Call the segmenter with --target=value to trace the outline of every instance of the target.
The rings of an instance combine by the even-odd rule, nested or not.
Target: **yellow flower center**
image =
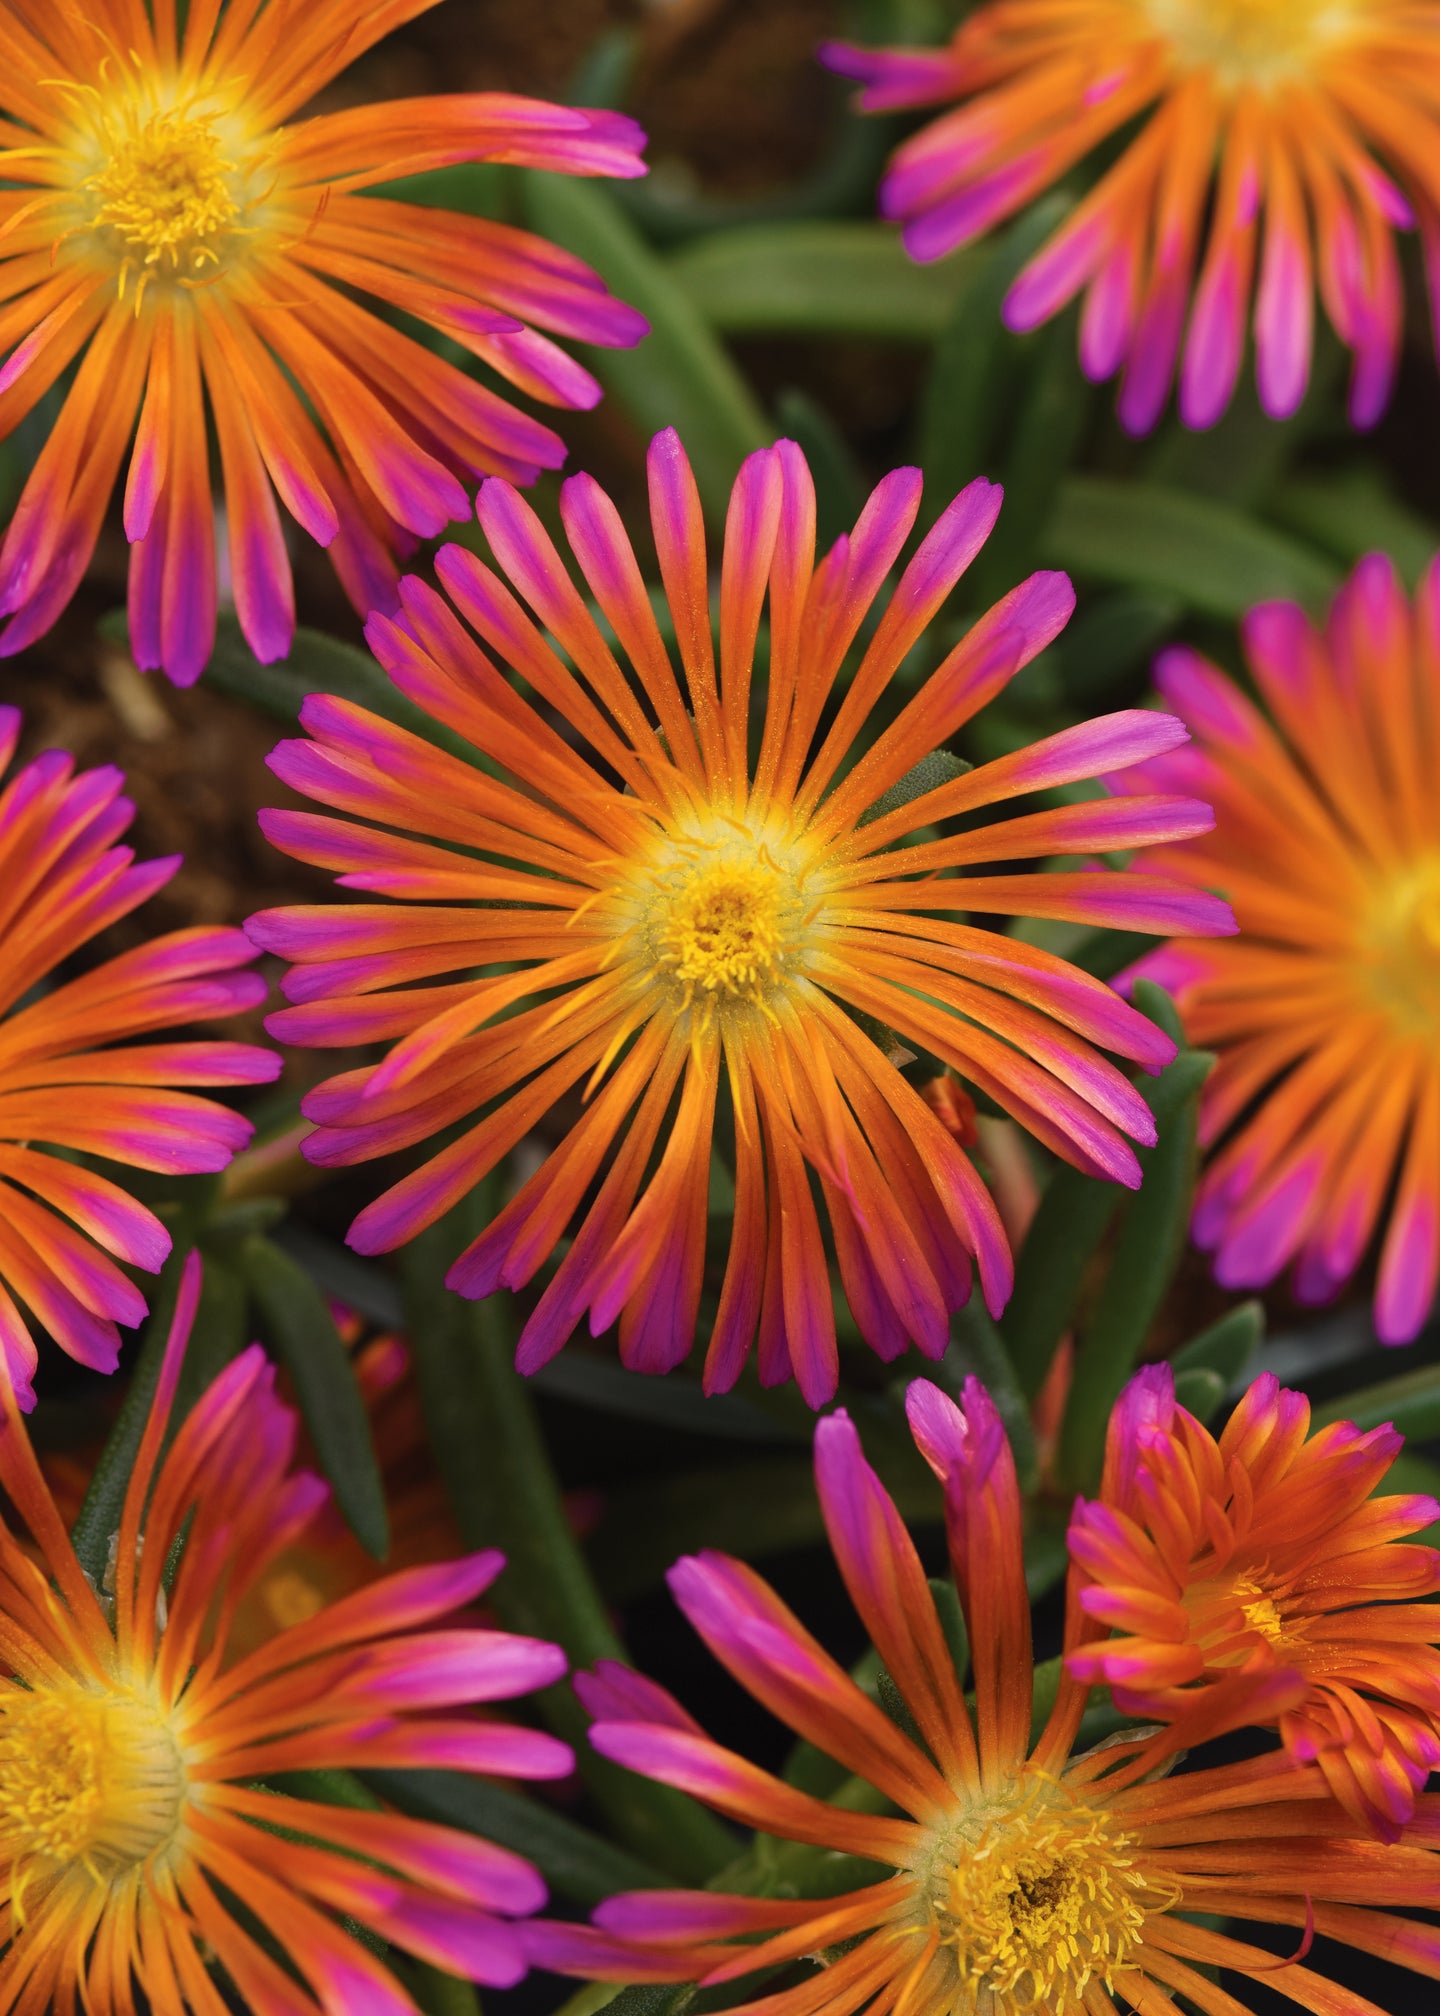
[[[676,1012],[694,1009],[703,1021],[749,1009],[767,1013],[800,965],[809,907],[801,891],[805,873],[784,843],[734,826],[703,834],[669,837],[642,870],[633,900],[625,905],[627,944],[637,969],[649,986],[659,986]]]
[[[948,1839],[929,1872],[927,1895],[933,1929],[954,1958],[967,2007],[982,2006],[981,1991],[989,1991],[999,2012],[1044,2010],[1047,2016],[1079,2016],[1092,1978],[1110,1990],[1140,1943],[1148,1916],[1175,1903],[1172,1890],[1155,1890],[1136,1866],[1133,1841],[1110,1818],[1038,1771],[1029,1771],[1007,1797],[982,1808]]]
[[[1243,1578],[1235,1584],[1234,1593],[1239,1602],[1241,1614],[1247,1627],[1256,1632],[1272,1647],[1278,1647],[1285,1639],[1285,1622],[1283,1614],[1273,1598],[1254,1582]]]
[[[1259,1649],[1257,1640],[1287,1660],[1304,1664],[1307,1652],[1303,1622],[1287,1608],[1289,1591],[1265,1564],[1238,1572],[1232,1565],[1226,1573],[1195,1581],[1187,1588],[1182,1599],[1190,1620],[1190,1641],[1200,1650],[1209,1669],[1234,1667],[1244,1663]]]
[[[759,863],[718,862],[701,869],[676,893],[658,929],[662,961],[671,967],[677,979],[700,992],[730,996],[753,995],[775,979],[784,950],[781,877],[775,870]]]
[[[1440,857],[1428,859],[1376,892],[1364,919],[1360,956],[1370,989],[1406,1036],[1440,1037]]]
[[[212,119],[158,111],[136,125],[114,149],[106,163],[85,183],[96,202],[94,228],[115,233],[125,257],[139,266],[198,276],[219,263],[224,241],[241,208],[233,191],[235,164],[227,158]]]
[[[1311,69],[1317,57],[1342,40],[1359,24],[1362,10],[1351,0],[1138,0],[1154,28],[1168,44],[1180,69],[1209,71],[1222,90],[1233,91],[1249,85],[1268,90]]]
[[[132,1694],[70,1690],[7,1690],[0,1698],[0,1862],[11,1866],[32,1857],[54,1864],[79,1864],[98,1877],[111,1876],[165,1847],[175,1836],[185,1796],[185,1771],[173,1734],[154,1705]]]

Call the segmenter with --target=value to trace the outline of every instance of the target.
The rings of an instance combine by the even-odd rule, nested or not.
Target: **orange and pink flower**
[[[1428,1600],[1440,1589],[1440,1553],[1412,1537],[1440,1518],[1440,1504],[1422,1493],[1376,1495],[1404,1441],[1390,1424],[1363,1433],[1346,1422],[1310,1434],[1310,1401],[1267,1374],[1254,1382],[1217,1439],[1176,1401],[1170,1368],[1145,1367],[1122,1395],[1110,1422],[1105,1473],[1097,1502],[1078,1501],[1069,1534],[1070,1553],[1082,1572],[1079,1605],[1114,1633],[1070,1655],[1069,1670],[1083,1680],[1108,1683],[1123,1708],[1144,1716],[1183,1717],[1204,1690],[1225,1683],[1239,1669],[1292,1668],[1308,1682],[1305,1697],[1280,1716],[1280,1735],[1293,1759],[1317,1760],[1332,1794],[1349,1811],[1392,1839],[1414,1815],[1417,1799],[1440,1756],[1440,1609]]]
[[[164,885],[180,866],[178,856],[140,864],[120,841],[134,815],[119,770],[109,766],[77,774],[68,755],[50,750],[18,770],[0,793],[0,1382],[30,1408],[36,1355],[31,1319],[77,1361],[108,1373],[118,1364],[119,1328],[144,1320],[146,1299],[117,1262],[154,1273],[170,1251],[170,1236],[154,1213],[76,1154],[148,1170],[179,1174],[222,1170],[254,1130],[240,1114],[187,1088],[266,1083],[279,1074],[280,1059],[265,1048],[232,1041],[134,1041],[165,1030],[254,1008],[266,997],[266,983],[248,970],[254,950],[238,929],[200,928],[172,932],[53,985],[54,971]],[[0,707],[0,776],[10,764],[22,726],[18,709]]]
[[[924,1380],[912,1383],[907,1404],[918,1445],[944,1483],[951,1558],[971,1647],[973,1717],[917,1550],[842,1412],[816,1428],[816,1477],[832,1548],[853,1603],[913,1723],[913,1735],[847,1675],[760,1577],[738,1561],[712,1553],[678,1563],[670,1582],[682,1610],[729,1673],[792,1730],[853,1776],[834,1800],[804,1792],[718,1744],[663,1690],[615,1666],[576,1682],[595,1719],[590,1739],[604,1756],[697,1797],[759,1832],[827,1852],[812,1887],[833,1893],[848,1857],[879,1866],[840,1894],[796,1897],[793,1862],[781,1896],[652,1890],[608,1899],[589,1928],[530,1923],[521,1934],[536,1960],[594,1979],[730,1982],[756,1977],[734,2006],[752,2016],[892,2016],[962,2010],[1055,2016],[1176,2016],[1179,2000],[1209,2016],[1244,2016],[1244,2003],[1209,1970],[1224,1969],[1231,1984],[1270,1984],[1322,2016],[1373,2016],[1373,2005],[1304,1964],[1316,1933],[1440,1979],[1440,1932],[1405,1913],[1433,1907],[1440,1875],[1440,1802],[1426,1794],[1393,1845],[1381,1846],[1333,1795],[1323,1775],[1276,1750],[1242,1762],[1206,1765],[1194,1752],[1210,1737],[1281,1712],[1304,1696],[1304,1681],[1285,1668],[1233,1672],[1204,1693],[1181,1724],[1128,1731],[1075,1755],[1088,1689],[1065,1672],[1038,1736],[1031,1736],[1034,1673],[1016,1472],[1001,1422],[983,1388],[967,1380],[962,1408]],[[1075,1602],[1073,1577],[1064,1640],[1072,1655],[1106,1628]],[[1250,1942],[1246,1926],[1289,1926],[1298,1944],[1287,1961]],[[1168,1775],[1186,1745],[1194,1768]]]
[[[1261,605],[1243,621],[1242,643],[1264,710],[1228,676],[1187,648],[1165,651],[1155,670],[1162,697],[1191,727],[1193,744],[1116,780],[1116,790],[1189,789],[1216,806],[1215,831],[1160,851],[1166,869],[1195,888],[1219,889],[1234,903],[1240,934],[1222,947],[1183,935],[1137,967],[1174,993],[1190,1041],[1219,1055],[1201,1098],[1202,1141],[1212,1153],[1198,1193],[1192,1231],[1226,1287],[1264,1286],[1293,1261],[1295,1294],[1307,1304],[1331,1300],[1379,1242],[1373,1317],[1382,1342],[1409,1343],[1429,1317],[1440,1276],[1440,794],[1440,562],[1432,563],[1412,602],[1386,557],[1363,559],[1319,630],[1292,604]]]
[[[1118,413],[1129,430],[1146,432],[1163,411],[1179,360],[1180,416],[1191,427],[1211,426],[1230,402],[1251,328],[1261,404],[1275,418],[1291,414],[1307,389],[1316,289],[1336,334],[1355,356],[1349,408],[1356,426],[1371,425],[1389,400],[1401,335],[1404,302],[1395,233],[1419,226],[1434,297],[1440,295],[1440,22],[1416,0],[1368,0],[1364,6],[1290,0],[984,0],[942,49],[864,49],[832,43],[821,54],[830,67],[862,82],[865,110],[952,106],[896,150],[880,198],[917,260],[937,259],[1023,208],[1098,148],[1110,152],[1110,166],[1012,284],[1003,313],[1011,329],[1031,330],[1083,292],[1079,355],[1086,374],[1099,381],[1123,370]]]
[[[579,582],[532,509],[500,478],[482,486],[477,512],[496,564],[450,546],[436,560],[448,601],[417,578],[402,582],[402,614],[367,626],[372,647],[399,690],[486,757],[483,771],[347,701],[315,695],[271,763],[281,779],[337,813],[262,814],[269,838],[369,900],[262,912],[246,926],[257,945],[294,961],[271,1033],[307,1046],[389,1045],[385,1059],[330,1079],[307,1096],[307,1157],[331,1168],[414,1147],[459,1122],[464,1130],[364,1209],[348,1236],[366,1254],[398,1247],[460,1200],[574,1089],[586,1100],[560,1143],[450,1271],[449,1284],[472,1298],[528,1285],[575,1228],[520,1337],[518,1364],[532,1372],[558,1351],[585,1315],[597,1336],[618,1320],[625,1363],[663,1373],[690,1351],[706,1282],[707,1208],[714,1144],[735,1142],[734,1222],[705,1367],[709,1390],[731,1387],[757,1340],[762,1381],[795,1378],[813,1405],[834,1393],[838,1356],[829,1264],[812,1181],[823,1199],[844,1290],[863,1337],[887,1360],[911,1343],[939,1358],[976,1266],[988,1305],[1003,1308],[1013,1271],[997,1209],[953,1131],[891,1061],[896,1042],[931,1052],[1083,1171],[1134,1186],[1155,1122],[1138,1089],[1104,1050],[1158,1071],[1174,1046],[1107,987],[1055,956],[962,918],[1024,915],[1161,932],[1230,930],[1225,904],[1157,878],[1091,868],[1023,873],[1009,865],[1056,854],[1139,848],[1209,828],[1208,805],[1167,793],[992,815],[1029,794],[1123,768],[1185,739],[1173,716],[1132,709],[1074,727],[957,776],[955,763],[893,810],[879,803],[1057,635],[1074,603],[1065,575],[1036,573],[980,618],[883,731],[866,732],[873,709],[991,531],[1001,492],[982,478],[947,506],[915,551],[848,674],[849,653],[917,522],[921,474],[901,469],[880,483],[850,534],[817,555],[815,489],[802,453],[788,441],[748,458],[734,488],[720,563],[720,649],[712,650],[708,554],[693,473],[673,429],[650,449],[651,525],[682,667],[678,677],[617,509],[589,477],[570,479],[559,503]],[[768,664],[756,653],[768,615]]]
[[[0,1483],[45,1565],[42,1573],[18,1537],[0,1526],[0,1633],[6,1676],[0,1683],[0,2009],[126,2016],[137,2007],[217,2012],[226,2005],[208,1970],[216,1962],[248,2008],[305,2016],[363,2009],[377,2016],[413,2016],[414,2004],[387,1967],[341,1921],[344,1916],[438,1968],[499,1987],[527,1971],[515,1921],[545,1902],[544,1884],[529,1863],[486,1840],[391,1813],[331,1805],[269,1783],[288,1774],[364,1767],[440,1769],[550,1779],[572,1768],[570,1750],[546,1734],[455,1710],[513,1699],[560,1677],[566,1661],[556,1646],[450,1622],[504,1566],[495,1552],[395,1574],[324,1608],[240,1658],[227,1651],[237,1604],[270,1563],[320,1516],[329,1494],[319,1479],[293,1467],[298,1421],[274,1396],[274,1372],[254,1345],[228,1367],[165,1444],[199,1287],[199,1263],[192,1255],[103,1589],[83,1574],[10,1395],[0,1390]]]
[[[213,648],[217,590],[208,408],[224,483],[233,600],[246,638],[263,661],[285,656],[294,631],[293,589],[279,504],[329,552],[357,610],[396,606],[394,556],[469,514],[468,484],[495,472],[524,483],[565,459],[557,434],[355,297],[364,295],[425,325],[531,397],[559,407],[588,407],[600,397],[598,382],[542,331],[597,344],[634,344],[647,327],[583,262],[530,233],[502,224],[363,193],[371,186],[462,161],[504,162],[580,175],[639,176],[643,136],[629,119],[498,93],[443,95],[295,116],[347,63],[436,0],[195,0],[177,16],[176,0],[92,0],[84,8],[0,0],[0,353],[0,437],[10,432],[78,358],[73,382],[0,547],[0,657],[22,649],[54,623],[84,572],[133,432],[123,516],[131,545],[130,634],[137,661],[187,685],[199,676]]]

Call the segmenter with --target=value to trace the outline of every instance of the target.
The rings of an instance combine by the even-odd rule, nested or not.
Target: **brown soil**
[[[651,135],[649,158],[656,167],[682,163],[708,194],[743,195],[770,191],[813,165],[830,121],[836,94],[813,59],[816,43],[840,29],[839,0],[445,0],[355,65],[337,87],[348,97],[499,89],[568,98],[591,52],[606,32],[631,31],[639,40],[635,83],[625,105]]]

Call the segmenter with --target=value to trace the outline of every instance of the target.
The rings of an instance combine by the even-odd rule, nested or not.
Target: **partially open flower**
[[[1440,1516],[1440,1504],[1424,1494],[1376,1495],[1404,1440],[1390,1425],[1364,1432],[1337,1422],[1309,1436],[1310,1403],[1266,1374],[1255,1381],[1217,1439],[1176,1401],[1168,1366],[1143,1369],[1121,1397],[1110,1423],[1105,1474],[1097,1502],[1077,1501],[1068,1544],[1082,1574],[1079,1602],[1115,1634],[1070,1655],[1075,1676],[1108,1683],[1132,1712],[1171,1718],[1186,1715],[1206,1688],[1223,1683],[1241,1669],[1290,1668],[1304,1676],[1307,1692],[1278,1721],[1285,1747],[1296,1761],[1316,1759],[1333,1794],[1350,1811],[1392,1838],[1409,1819],[1440,1753],[1440,1608],[1424,1600],[1440,1590],[1440,1551],[1410,1542]]]

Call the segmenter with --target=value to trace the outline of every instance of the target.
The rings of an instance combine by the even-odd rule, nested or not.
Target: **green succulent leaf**
[[[251,1236],[239,1250],[238,1265],[258,1311],[265,1336],[289,1374],[320,1465],[334,1491],[336,1505],[362,1545],[377,1559],[383,1559],[389,1547],[389,1525],[384,1492],[367,1415],[350,1356],[337,1330],[328,1301],[308,1274],[290,1255],[262,1236]]]

